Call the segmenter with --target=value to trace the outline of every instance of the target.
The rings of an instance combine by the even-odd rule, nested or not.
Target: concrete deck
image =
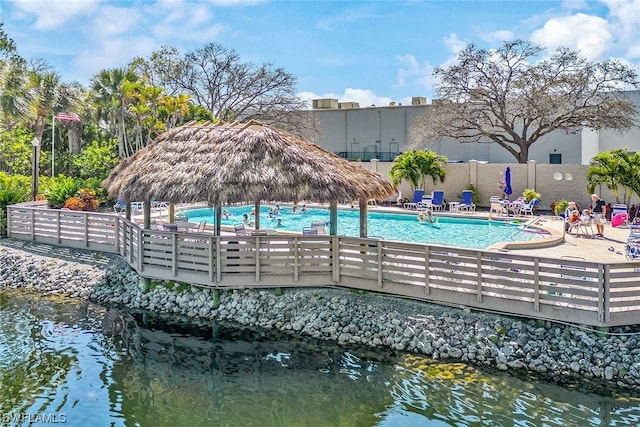
[[[556,243],[551,246],[521,249],[500,249],[504,252],[534,256],[547,257],[567,257],[594,262],[623,262],[628,261],[625,255],[625,246],[629,233],[629,229],[625,227],[612,228],[609,222],[605,225],[603,238],[595,238],[577,237],[573,235],[565,234],[563,238],[564,221],[556,216],[538,216],[535,225],[549,230],[556,239]],[[453,216],[464,216],[488,219],[490,212],[481,210],[473,213],[438,212],[434,215]],[[380,207],[369,207],[369,211],[388,210],[395,212],[413,212],[409,210],[400,208],[378,206]],[[524,220],[532,218],[529,216],[517,216],[508,218]],[[501,219],[507,219],[504,217],[496,217]]]
[[[613,228],[610,224],[606,224],[604,230],[604,238],[593,238],[577,237],[572,235],[566,234],[564,240],[555,246],[546,248],[536,249],[507,250],[512,253],[532,255],[533,254],[546,257],[570,257],[576,259],[582,259],[593,262],[621,262],[628,261],[625,255],[625,246],[629,233],[629,228]],[[545,228],[554,229],[557,233],[562,233],[564,222],[558,219],[541,217],[538,223]]]

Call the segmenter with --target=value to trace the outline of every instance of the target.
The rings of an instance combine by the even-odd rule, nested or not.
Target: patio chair
[[[422,199],[418,204],[418,211],[422,211],[430,209],[433,209],[432,202],[432,196],[430,195],[423,195]]]
[[[491,196],[490,201],[490,214],[493,213],[501,214],[505,213],[505,210],[502,199],[498,196]]]
[[[318,235],[318,229],[315,227],[304,227],[302,231],[302,234],[305,235]]]
[[[533,198],[527,203],[520,206],[518,213],[520,215],[526,215],[528,214],[532,216],[534,215],[534,211],[537,206],[539,206],[540,202],[537,198]]]
[[[611,223],[612,227],[617,227],[623,225],[629,226],[629,217],[628,208],[626,204],[613,204],[612,206],[611,219]]]
[[[197,229],[197,232],[201,233],[205,231],[207,220],[204,220],[200,222]]]
[[[322,234],[322,235],[326,234],[326,230],[325,229],[326,225],[324,221],[320,220],[314,220],[313,222],[312,220],[310,227],[312,227],[316,229],[317,230],[317,234]]]
[[[431,194],[433,195],[432,202],[432,209],[435,210],[443,210],[445,205],[444,200],[444,191],[440,190],[436,190]]]
[[[244,223],[238,223],[234,225],[234,230],[236,234],[237,235],[246,235],[247,233]]]
[[[177,232],[178,231],[178,227],[177,224],[173,223],[174,224],[164,224],[162,225],[163,231]]]
[[[587,216],[580,221],[578,225],[579,234],[586,237],[594,237],[593,224],[593,219],[591,216]]]
[[[126,202],[123,200],[118,199],[116,203],[116,204],[113,205],[114,213],[119,214],[125,213],[126,206]]]
[[[418,189],[414,191],[414,197],[412,202],[406,203],[404,204],[404,208],[407,209],[417,209],[418,207],[418,203],[421,202],[422,198],[424,194],[424,190],[420,189]]]
[[[473,202],[473,191],[469,190],[463,190],[461,200],[458,205],[458,211],[466,211],[468,212],[475,211],[476,206]]]

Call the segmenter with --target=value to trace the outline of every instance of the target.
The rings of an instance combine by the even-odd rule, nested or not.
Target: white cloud
[[[186,4],[180,0],[162,0],[160,9],[151,7],[147,8],[149,14],[154,17],[155,24],[151,26],[153,34],[164,42],[173,44],[174,40],[185,40],[202,42],[215,40],[219,37],[220,33],[226,30],[226,26],[219,23],[212,23],[213,17],[210,7],[204,4]]]
[[[458,38],[457,34],[451,32],[444,40],[445,45],[452,54],[456,55],[467,46],[467,42],[463,41]]]
[[[531,40],[546,47],[552,51],[559,47],[567,47],[579,51],[581,55],[590,60],[597,59],[611,46],[613,38],[609,31],[607,21],[599,17],[580,13],[573,15],[553,18],[548,20],[541,29],[534,31],[531,37]]]
[[[158,47],[155,41],[146,36],[136,36],[128,38],[117,38],[113,37],[102,41],[100,45],[94,50],[87,50],[77,55],[73,61],[74,66],[78,67],[85,70],[92,75],[97,73],[103,69],[119,68],[124,67],[136,56],[146,56]]]
[[[33,28],[37,30],[47,30],[59,28],[65,23],[79,15],[91,14],[98,6],[98,2],[73,0],[65,1],[54,1],[50,0],[44,1],[22,0],[17,0],[12,3],[16,9],[18,18],[23,19],[31,15],[35,16],[35,20]]]
[[[140,11],[136,9],[129,8],[105,6],[99,10],[94,19],[93,31],[100,38],[108,38],[115,35],[126,33],[135,28],[140,24],[142,17]]]
[[[403,87],[409,84],[416,84],[430,91],[434,81],[432,75],[435,66],[426,61],[421,63],[412,55],[408,54],[403,56],[399,56],[397,59],[405,65],[398,70],[396,83],[393,87]]]
[[[630,58],[640,58],[640,0],[602,0],[609,8],[610,31],[615,35],[619,50],[626,56]]]
[[[507,30],[499,30],[487,33],[480,34],[481,39],[486,42],[492,45],[498,44],[502,44],[502,42],[512,40],[514,37],[514,32]]]

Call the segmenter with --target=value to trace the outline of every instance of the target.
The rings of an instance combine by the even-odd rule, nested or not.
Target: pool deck
[[[629,229],[625,227],[612,228],[609,222],[604,226],[604,238],[577,237],[566,233],[563,238],[564,221],[558,217],[541,215],[536,217],[535,226],[539,226],[550,231],[555,241],[551,246],[537,247],[529,247],[521,249],[508,248],[499,250],[505,252],[532,256],[568,258],[596,262],[623,262],[628,261],[625,255],[625,246],[629,233]],[[460,213],[446,211],[442,213],[437,212],[435,215],[482,218],[486,219],[490,216],[488,211],[479,211],[469,213]],[[378,207],[370,207],[369,211],[413,212],[405,209],[392,207],[382,206]],[[497,217],[503,220],[514,219],[524,220],[532,218],[529,216]]]
[[[578,237],[568,234],[563,234],[564,221],[557,217],[545,215],[535,217],[532,221],[536,227],[541,227],[551,232],[550,241],[544,242],[535,239],[532,244],[525,243],[523,248],[515,248],[509,244],[501,248],[497,245],[489,249],[498,251],[531,256],[567,258],[597,262],[623,262],[628,261],[625,255],[625,246],[629,233],[629,229],[625,227],[612,228],[609,222],[605,225],[603,238]],[[481,209],[475,212],[465,213],[445,211],[433,213],[437,216],[452,216],[488,219],[490,211]],[[415,211],[393,206],[368,206],[368,212],[383,212],[419,214]],[[508,217],[493,215],[493,219],[506,221],[511,220],[531,220],[531,216],[512,216]],[[316,205],[308,203],[307,207],[328,207],[325,205]],[[349,205],[339,205],[343,208],[349,208]],[[184,210],[187,206],[183,206],[178,210]]]

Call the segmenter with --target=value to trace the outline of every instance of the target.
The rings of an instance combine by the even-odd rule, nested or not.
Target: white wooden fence
[[[143,229],[118,215],[54,210],[37,207],[15,205],[8,208],[8,234],[11,238],[119,254],[143,277],[175,281],[218,288],[340,286],[385,293],[456,306],[496,311],[511,315],[599,326],[640,324],[640,262],[597,263],[578,260],[526,256],[507,253],[341,236],[286,236],[282,235],[254,236],[214,236],[209,233],[178,233]]]

